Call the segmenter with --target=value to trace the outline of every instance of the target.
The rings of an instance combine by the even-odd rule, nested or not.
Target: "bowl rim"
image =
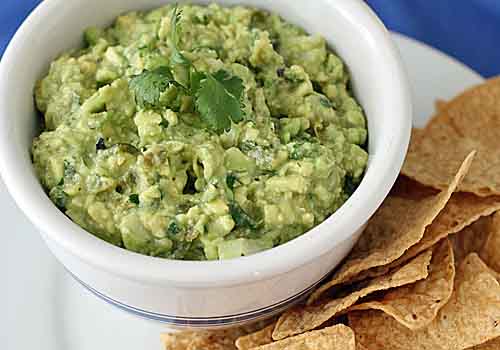
[[[246,283],[277,276],[298,268],[327,253],[360,229],[383,201],[397,177],[405,156],[410,137],[412,109],[408,82],[398,51],[383,24],[363,1],[336,0],[334,5],[349,18],[356,17],[358,22],[363,24],[371,40],[377,43],[379,50],[385,50],[386,66],[390,73],[386,75],[395,88],[391,90],[392,96],[392,112],[400,118],[393,118],[391,146],[375,155],[370,155],[370,173],[366,173],[359,187],[340,208],[320,224],[289,242],[256,254],[229,260],[205,261],[185,261],[146,256],[117,247],[94,236],[73,222],[55,207],[47,196],[39,198],[19,183],[18,176],[26,176],[16,162],[16,152],[7,152],[13,148],[9,143],[9,129],[4,105],[0,103],[0,173],[8,190],[18,206],[37,228],[41,231],[43,236],[90,265],[128,279],[155,284],[175,284],[198,288],[215,285],[224,286]],[[0,63],[0,99],[6,98],[9,90],[4,78],[9,66],[13,65],[21,43],[31,36],[38,18],[49,16],[64,0],[42,1],[32,12],[17,31],[8,46]],[[320,233],[332,225],[336,228],[335,238]],[[49,203],[52,207],[51,213],[46,207]],[[49,216],[39,215],[40,212]]]

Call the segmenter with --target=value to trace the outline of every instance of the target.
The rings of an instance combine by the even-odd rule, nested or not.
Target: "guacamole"
[[[341,59],[329,49],[321,35],[311,35],[273,14],[247,7],[226,8],[213,4],[207,7],[186,5],[178,9],[172,5],[146,12],[132,12],[119,16],[109,28],[88,28],[84,34],[85,48],[64,53],[51,64],[49,72],[35,87],[36,106],[43,115],[43,130],[32,144],[33,163],[42,184],[57,207],[76,223],[96,236],[113,244],[138,253],[173,259],[198,260],[228,259],[251,254],[282,244],[302,234],[322,222],[345,202],[360,182],[367,164],[367,127],[362,109],[353,96],[349,86],[349,75]]]

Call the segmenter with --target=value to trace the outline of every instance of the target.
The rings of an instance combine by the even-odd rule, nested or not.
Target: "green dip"
[[[366,149],[367,129],[364,113],[349,89],[349,75],[342,61],[329,49],[321,35],[311,35],[275,15],[248,7],[225,8],[214,4],[207,7],[181,6],[182,15],[171,5],[147,12],[131,12],[118,17],[112,26],[106,29],[90,28],[84,32],[85,48],[65,53],[51,63],[48,75],[36,84],[35,103],[44,116],[44,131],[32,142],[33,161],[40,180],[56,206],[81,227],[112,244],[143,254],[174,259],[198,260],[227,259],[255,253],[285,243],[321,223],[347,200],[361,180],[368,160]]]

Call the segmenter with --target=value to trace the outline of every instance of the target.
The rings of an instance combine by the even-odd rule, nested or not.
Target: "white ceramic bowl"
[[[111,245],[90,234],[75,224],[55,207],[44,192],[35,174],[30,157],[30,147],[38,126],[33,100],[33,85],[47,72],[49,63],[62,51],[79,46],[84,28],[90,25],[106,26],[119,14],[129,10],[154,8],[169,2],[165,0],[44,0],[19,29],[7,49],[0,64],[0,169],[4,182],[18,205],[40,231],[50,249],[71,274],[96,294],[117,306],[142,316],[182,327],[215,327],[243,323],[277,313],[305,294],[336,266],[352,247],[366,222],[383,200],[396,178],[405,155],[410,134],[411,108],[407,80],[397,51],[383,25],[363,2],[356,0],[316,0],[312,1],[264,0],[234,0],[216,1],[224,5],[245,4],[259,7],[279,13],[286,19],[305,28],[310,32],[322,34],[347,64],[352,76],[355,93],[367,113],[369,132],[369,165],[360,186],[344,205],[327,220],[307,233],[283,245],[255,255],[226,261],[197,262],[175,261],[140,255]]]

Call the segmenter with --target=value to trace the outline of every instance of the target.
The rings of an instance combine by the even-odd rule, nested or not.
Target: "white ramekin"
[[[0,173],[15,202],[39,230],[51,250],[68,271],[85,286],[107,301],[136,314],[180,327],[215,327],[244,323],[279,312],[306,293],[336,266],[352,247],[368,219],[381,203],[396,179],[408,145],[411,122],[411,107],[408,84],[398,52],[381,22],[362,1],[354,0],[272,0],[237,0],[215,1],[225,5],[243,4],[264,8],[281,14],[284,18],[305,28],[311,33],[320,33],[345,61],[351,73],[355,93],[367,113],[369,132],[369,165],[361,185],[343,206],[327,220],[307,233],[283,245],[255,255],[226,261],[196,262],[176,261],[144,256],[111,245],[90,234],[75,224],[53,205],[43,190],[35,174],[30,157],[30,147],[38,126],[33,100],[33,85],[47,72],[49,64],[60,52],[81,45],[82,30],[89,25],[107,25],[119,14],[129,10],[153,8],[169,2],[164,0],[44,0],[32,13],[15,34],[0,63]]]

